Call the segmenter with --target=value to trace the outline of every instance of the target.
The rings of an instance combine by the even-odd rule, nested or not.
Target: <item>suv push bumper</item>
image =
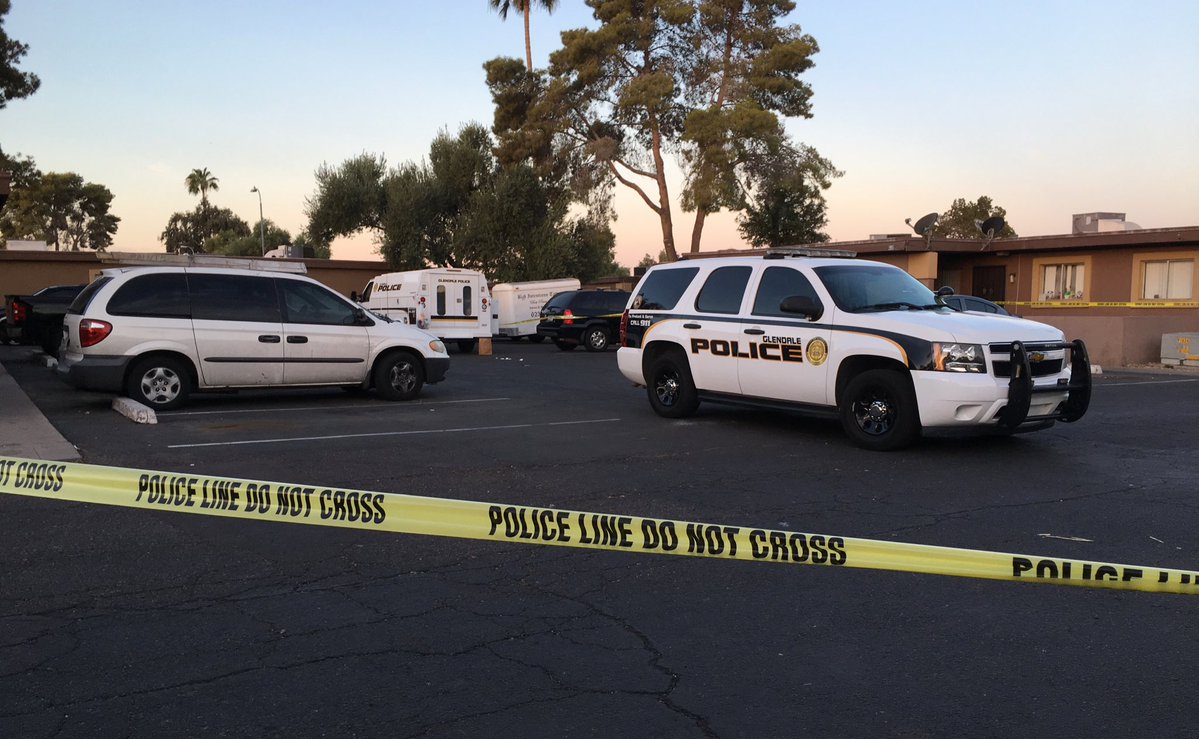
[[[1011,346],[1011,371],[1008,384],[1008,404],[999,412],[999,427],[1012,430],[1026,424],[1038,424],[1059,420],[1067,423],[1076,421],[1083,417],[1088,410],[1092,384],[1089,357],[1084,343],[1080,338],[1073,341],[1043,347],[1049,349],[1066,349],[1070,351],[1071,370],[1069,383],[1064,385],[1035,386],[1028,353],[1021,341],[1014,341]],[[1043,415],[1029,416],[1033,395],[1044,393],[1058,393],[1067,392],[1066,399],[1052,412]]]

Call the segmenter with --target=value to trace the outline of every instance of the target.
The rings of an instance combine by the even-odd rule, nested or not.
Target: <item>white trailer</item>
[[[534,342],[542,340],[536,331],[541,309],[552,296],[560,292],[580,289],[580,281],[574,277],[550,280],[504,283],[496,284],[491,288],[492,304],[492,334],[516,340],[526,335]]]
[[[455,341],[461,351],[472,351],[478,339],[491,337],[491,302],[486,280],[482,273],[474,270],[453,268],[435,268],[382,274],[369,281],[358,300],[364,307],[395,320],[415,325],[446,341]]]

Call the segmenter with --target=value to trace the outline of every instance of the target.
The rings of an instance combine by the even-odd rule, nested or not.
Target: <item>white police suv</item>
[[[633,293],[622,320],[618,363],[621,373],[636,385],[647,387],[650,404],[659,415],[676,419],[694,413],[701,400],[797,410],[839,419],[847,435],[860,446],[878,451],[898,448],[913,442],[925,429],[1020,433],[1080,419],[1088,409],[1091,385],[1089,360],[1082,340],[1066,342],[1061,331],[1049,325],[1018,318],[957,312],[941,304],[934,293],[901,269],[883,263],[854,259],[849,252],[779,249],[760,257],[709,258],[659,265],[648,270]]]
[[[451,362],[441,340],[425,332],[371,313],[304,275],[237,269],[202,267],[137,267],[105,270],[85,288],[66,311],[57,372],[62,379],[79,388],[123,393],[160,411],[181,406],[193,390],[336,385],[374,389],[388,400],[417,398],[424,384],[442,381]]]

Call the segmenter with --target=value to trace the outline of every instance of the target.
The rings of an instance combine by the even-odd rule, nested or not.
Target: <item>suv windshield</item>
[[[909,274],[899,268],[885,265],[867,266],[855,265],[815,267],[817,274],[840,309],[849,312],[862,312],[896,310],[933,310],[943,307],[937,303],[934,293]]]

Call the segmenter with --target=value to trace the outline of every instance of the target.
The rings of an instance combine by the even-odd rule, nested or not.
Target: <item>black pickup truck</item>
[[[56,356],[61,337],[62,322],[67,309],[85,285],[63,285],[46,287],[28,296],[14,295],[5,296],[5,316],[3,338],[23,344],[40,345],[49,355]]]

